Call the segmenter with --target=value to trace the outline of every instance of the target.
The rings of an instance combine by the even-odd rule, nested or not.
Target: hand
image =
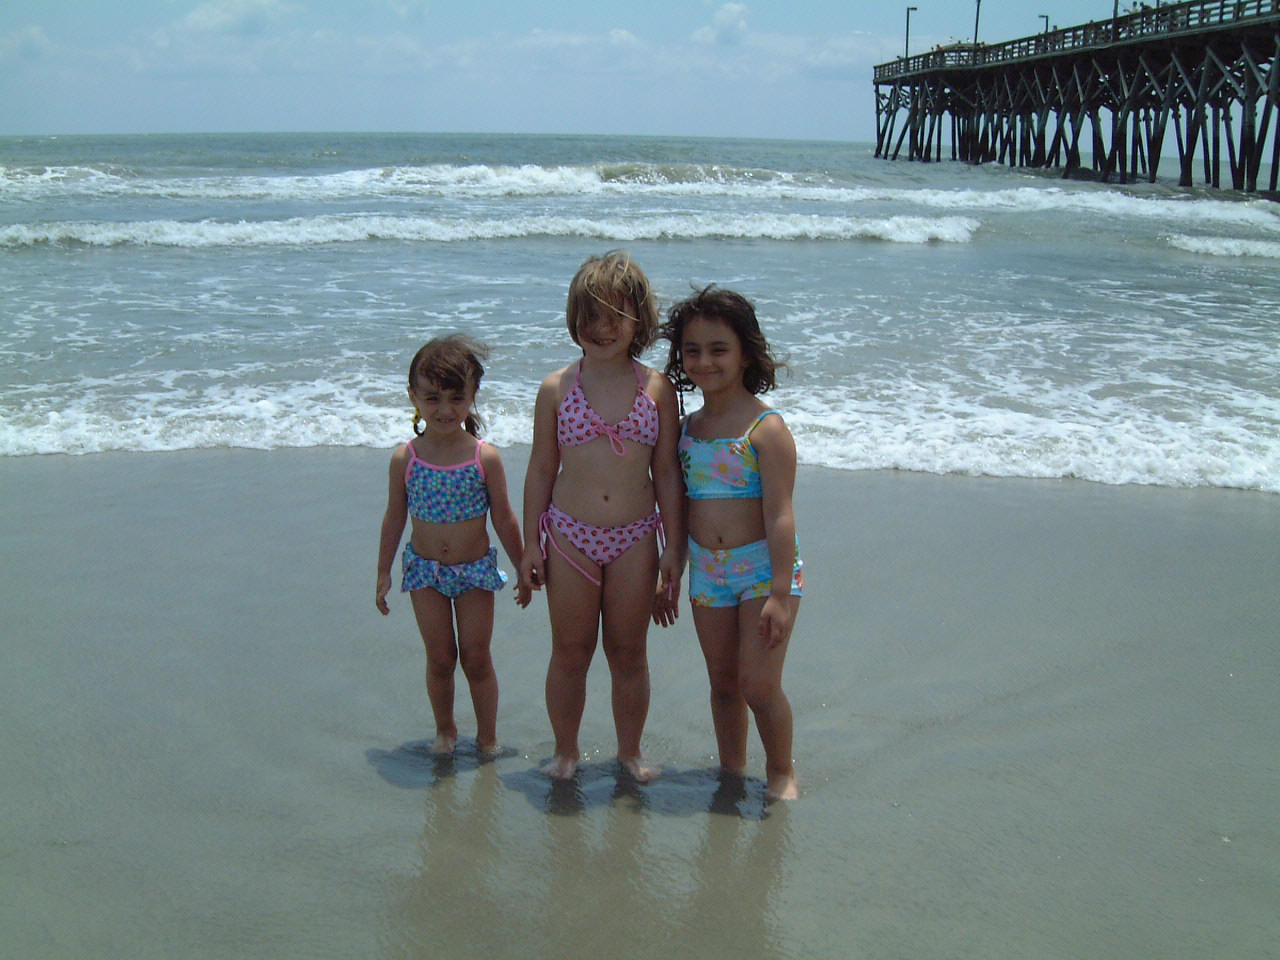
[[[519,576],[520,589],[528,591],[540,591],[545,583],[545,577],[544,560],[539,549],[535,547],[525,551],[520,565]]]
[[[517,583],[515,594],[515,601],[519,607],[524,608],[528,606],[531,601],[531,589],[522,581]]]
[[[776,647],[789,637],[793,624],[793,609],[788,600],[771,594],[767,599],[760,615],[758,634],[768,650]]]
[[[387,603],[386,598],[391,588],[392,582],[390,574],[379,574],[377,579],[376,600],[376,607],[384,616],[389,614],[389,607]]]
[[[680,578],[678,574],[673,581],[664,573],[659,579],[653,598],[651,615],[654,624],[664,627],[673,626],[678,618],[680,591]]]

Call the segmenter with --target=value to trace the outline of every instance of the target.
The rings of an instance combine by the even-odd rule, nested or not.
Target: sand
[[[587,763],[576,786],[556,791],[535,770],[551,749],[541,692],[549,635],[542,599],[523,612],[501,594],[494,640],[506,756],[486,765],[474,757],[465,685],[458,704],[464,747],[452,764],[431,761],[421,650],[406,598],[396,593],[389,619],[374,612],[374,568],[387,453],[357,448],[0,459],[0,547],[6,571],[0,591],[0,799],[0,930],[12,956],[587,956],[1132,957],[1269,956],[1280,936],[1273,896],[1280,883],[1280,758],[1275,688],[1280,651],[1280,497],[1258,493],[801,469],[796,500],[808,587],[785,680],[797,717],[796,754],[803,795],[794,805],[765,805],[758,746],[745,792],[718,790],[703,672],[689,618],[649,636],[654,698],[644,747],[667,774],[649,788],[626,784],[616,775],[603,660],[594,665],[583,735]],[[504,451],[516,502],[528,449]]]

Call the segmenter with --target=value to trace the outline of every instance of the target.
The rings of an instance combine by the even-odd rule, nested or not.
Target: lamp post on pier
[[[911,12],[918,11],[918,7],[909,5],[906,9],[906,25],[904,45],[904,60],[909,59],[909,50],[910,28]]]
[[[1047,34],[1049,31],[1049,15],[1041,14],[1037,15],[1044,21],[1044,28],[1043,32]]]
[[[976,0],[975,21],[973,40],[976,49],[978,42],[978,34],[981,0]]]

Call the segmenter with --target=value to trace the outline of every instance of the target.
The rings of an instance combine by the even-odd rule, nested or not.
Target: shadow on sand
[[[681,817],[707,813],[761,821],[770,815],[771,802],[765,798],[763,781],[727,775],[716,769],[664,769],[661,776],[648,783],[639,783],[614,761],[581,764],[571,780],[552,780],[536,767],[498,773],[505,788],[520,794],[536,808],[552,816],[576,816],[594,808],[625,805],[637,811]],[[444,781],[487,764],[500,763],[519,755],[515,749],[505,748],[496,757],[479,753],[473,740],[461,740],[453,754],[433,754],[430,740],[409,741],[391,750],[367,749],[366,760],[388,784],[405,789],[430,789]]]

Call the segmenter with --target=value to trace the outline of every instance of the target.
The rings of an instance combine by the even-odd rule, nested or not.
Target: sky
[[[971,36],[993,43],[1033,35],[1048,25],[1069,26],[1110,17],[1115,3],[1104,0],[795,0],[638,0],[628,4],[599,0],[0,0],[0,136],[39,134],[320,131],[559,133],[756,137],[864,141],[875,138],[873,67],[903,54],[909,13],[911,53]]]

